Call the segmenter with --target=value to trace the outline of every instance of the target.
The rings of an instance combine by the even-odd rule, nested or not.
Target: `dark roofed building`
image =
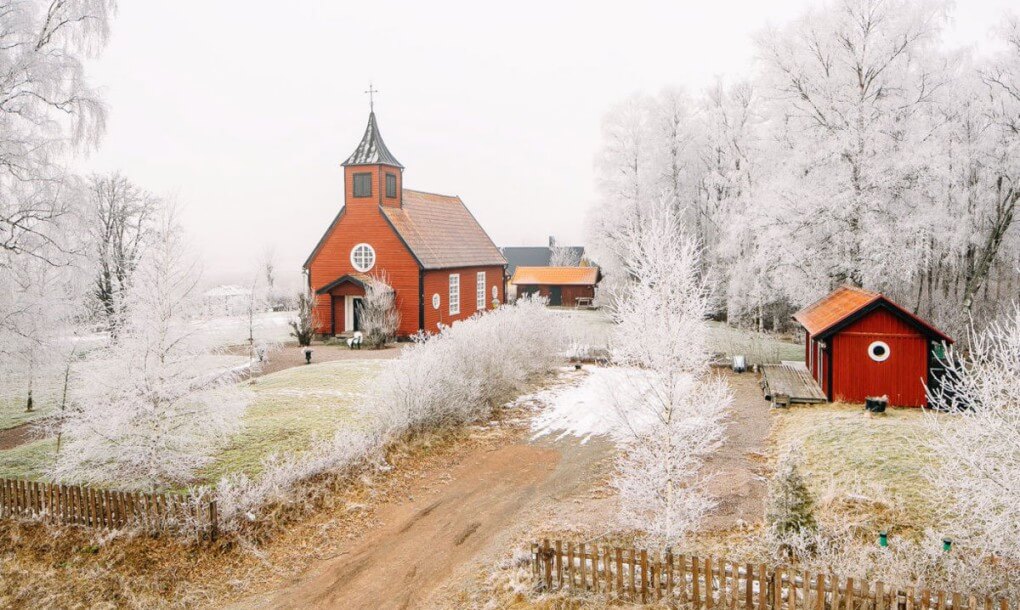
[[[564,256],[573,259],[575,266],[583,260],[585,251],[582,246],[557,246],[554,237],[549,237],[549,246],[511,246],[499,248],[507,263],[507,272],[509,276],[513,275],[517,267],[547,267],[552,265],[553,254],[555,249],[561,249]]]
[[[360,330],[360,305],[367,283],[383,279],[392,287],[401,318],[398,335],[407,337],[421,330],[432,332],[446,324],[467,318],[505,300],[504,274],[506,262],[498,249],[459,197],[403,189],[403,168],[382,141],[375,115],[371,112],[365,134],[354,152],[344,163],[344,204],[303,265],[316,300],[317,333],[341,334]]]

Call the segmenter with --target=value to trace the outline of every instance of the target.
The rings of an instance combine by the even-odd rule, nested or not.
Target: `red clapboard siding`
[[[504,295],[503,266],[485,266],[425,271],[424,278],[425,324],[423,329],[427,332],[436,332],[439,324],[448,325],[456,321],[467,319],[479,311],[476,298],[477,272],[486,272],[485,310],[492,309],[492,291],[494,287],[497,292],[497,298],[500,303],[505,302]],[[460,274],[460,313],[456,315],[449,314],[449,277],[453,274]],[[440,305],[438,309],[433,307],[433,297],[436,293],[440,298]]]
[[[832,359],[832,399],[853,402],[863,402],[867,396],[887,395],[892,406],[926,406],[926,400],[924,383],[927,379],[928,365],[928,340],[916,327],[886,309],[879,307],[830,337]],[[889,344],[889,358],[882,362],[876,362],[869,357],[868,348],[871,343],[880,340]]]

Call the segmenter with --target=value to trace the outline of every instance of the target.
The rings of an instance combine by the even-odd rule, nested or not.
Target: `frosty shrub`
[[[395,293],[387,280],[387,276],[383,274],[366,283],[360,318],[366,346],[373,349],[381,349],[389,342],[394,341],[400,320],[400,316],[395,304]]]
[[[292,331],[290,334],[298,341],[299,346],[305,347],[310,346],[313,338],[315,325],[315,299],[314,295],[310,290],[306,289],[298,293],[298,298],[297,317],[288,321]]]
[[[765,518],[768,542],[788,555],[791,551],[789,540],[814,531],[818,528],[814,516],[814,500],[801,473],[803,466],[803,455],[797,447],[786,451],[780,458],[775,475],[769,482]]]
[[[945,360],[946,372],[941,387],[928,390],[930,406],[944,413],[929,412],[926,420],[929,446],[939,458],[930,464],[927,475],[950,501],[946,503],[946,522],[955,525],[953,535],[1020,563],[1020,308],[1015,307],[1008,316],[971,337],[971,348],[967,358],[950,349]]]
[[[611,347],[613,362],[643,372],[631,375],[626,387],[617,389],[626,398],[614,397],[621,424],[617,440],[622,445],[614,484],[620,494],[620,524],[646,532],[651,546],[679,545],[714,505],[705,488],[705,478],[700,472],[705,456],[720,446],[724,436],[723,421],[733,397],[726,381],[710,373],[706,323],[709,309],[709,288],[700,271],[700,247],[683,232],[667,201],[657,201],[617,230],[617,253],[631,280],[615,294],[614,329]]]
[[[222,477],[217,483],[214,490],[220,516],[226,531],[237,529],[246,521],[255,521],[259,512],[269,505],[294,501],[294,489],[301,483],[324,473],[342,475],[354,473],[360,468],[382,457],[382,432],[380,428],[369,425],[363,429],[338,431],[331,437],[318,440],[307,450],[272,455],[263,462],[261,474],[253,478],[243,473],[232,474]]]
[[[529,379],[554,367],[562,359],[563,341],[558,317],[547,309],[543,300],[534,298],[521,298],[513,305],[504,306],[442,329],[438,334],[420,337],[403,351],[400,358],[381,375],[374,387],[370,399],[373,411],[383,420],[391,433],[398,434],[484,419],[491,415],[493,409],[522,389]]]
[[[158,234],[135,274],[135,280],[126,292],[118,336],[99,357],[105,362],[89,375],[74,407],[65,412],[61,427],[62,446],[56,460],[54,475],[59,479],[131,489],[160,490],[189,482],[196,470],[209,462],[212,455],[239,426],[251,396],[237,384],[236,372],[204,369],[196,360],[211,351],[191,321],[198,308],[194,298],[197,276],[170,211],[160,221]]]

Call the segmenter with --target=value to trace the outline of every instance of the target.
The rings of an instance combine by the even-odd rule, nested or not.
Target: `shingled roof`
[[[598,281],[599,271],[597,267],[553,267],[547,266],[525,267],[521,266],[516,268],[510,283],[516,285],[577,285],[582,286],[595,285]]]
[[[491,265],[505,265],[506,261],[498,249],[459,197],[442,195],[404,189],[401,207],[381,206],[381,210],[408,247],[424,268],[431,269]]]
[[[403,169],[404,166],[399,163],[385,145],[378,128],[374,112],[371,112],[364,136],[356,149],[341,166],[381,164],[391,165]]]
[[[869,311],[876,307],[884,307],[900,317],[911,321],[925,334],[933,338],[951,343],[952,339],[926,321],[920,318],[880,293],[848,285],[844,285],[795,313],[792,317],[800,324],[816,339],[823,339]]]

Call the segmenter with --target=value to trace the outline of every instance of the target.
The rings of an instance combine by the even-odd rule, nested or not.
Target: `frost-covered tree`
[[[366,345],[374,349],[379,349],[395,339],[400,320],[400,314],[396,307],[395,292],[389,284],[387,276],[384,272],[373,277],[365,286],[365,295],[361,302],[361,312],[360,319]]]
[[[926,419],[930,437],[929,444],[938,459],[932,462],[927,474],[948,499],[948,520],[972,545],[1004,555],[1014,562],[1020,562],[1020,308],[1014,307],[1012,313],[971,338],[969,353],[965,355],[950,350],[945,361],[946,373],[940,385],[928,391],[931,408],[949,413],[930,413]]]
[[[56,238],[52,230],[72,213],[77,202],[77,187],[63,165],[70,152],[95,145],[104,130],[105,112],[101,99],[85,78],[84,60],[98,52],[106,43],[113,0],[7,0],[0,3],[0,111],[0,241],[0,265],[19,255],[42,257],[50,262],[61,263],[68,251],[67,244]]]
[[[237,384],[236,373],[207,366],[211,349],[194,322],[200,308],[196,300],[197,271],[171,209],[163,211],[156,225],[154,241],[145,254],[126,293],[123,321],[117,340],[95,357],[103,360],[87,378],[74,408],[68,410],[62,424],[62,446],[53,471],[58,479],[119,486],[134,489],[154,490],[187,483],[197,469],[208,463],[212,455],[239,426],[250,396]]]
[[[579,250],[575,248],[567,246],[552,246],[550,256],[550,266],[557,267],[574,267],[581,264],[581,255]]]
[[[111,335],[115,335],[120,320],[122,299],[129,286],[140,259],[152,237],[154,220],[161,204],[159,199],[139,188],[118,172],[105,175],[94,175],[89,178],[85,214],[90,237],[89,252],[85,255],[96,269],[94,296],[98,311]]]
[[[620,229],[621,241],[616,250],[630,274],[627,286],[616,296],[615,323],[611,351],[614,362],[635,369],[615,399],[621,423],[618,439],[622,445],[614,484],[620,495],[622,523],[646,531],[653,543],[667,545],[679,543],[700,521],[703,515],[714,505],[705,488],[701,468],[705,456],[719,446],[724,436],[724,419],[732,397],[726,382],[710,374],[705,322],[710,308],[709,286],[699,268],[700,247],[681,229],[668,197],[642,207],[632,223]]]
[[[861,2],[836,3],[810,13],[783,29],[768,31],[758,38],[764,92],[772,101],[773,122],[783,131],[787,152],[785,168],[790,174],[765,204],[780,210],[787,232],[797,235],[803,247],[794,251],[810,283],[826,288],[840,282],[876,286],[886,276],[902,277],[916,240],[908,224],[899,221],[914,204],[912,184],[921,170],[912,162],[930,127],[924,122],[924,107],[932,102],[944,79],[933,50],[946,14],[945,6],[935,2],[865,0]]]

